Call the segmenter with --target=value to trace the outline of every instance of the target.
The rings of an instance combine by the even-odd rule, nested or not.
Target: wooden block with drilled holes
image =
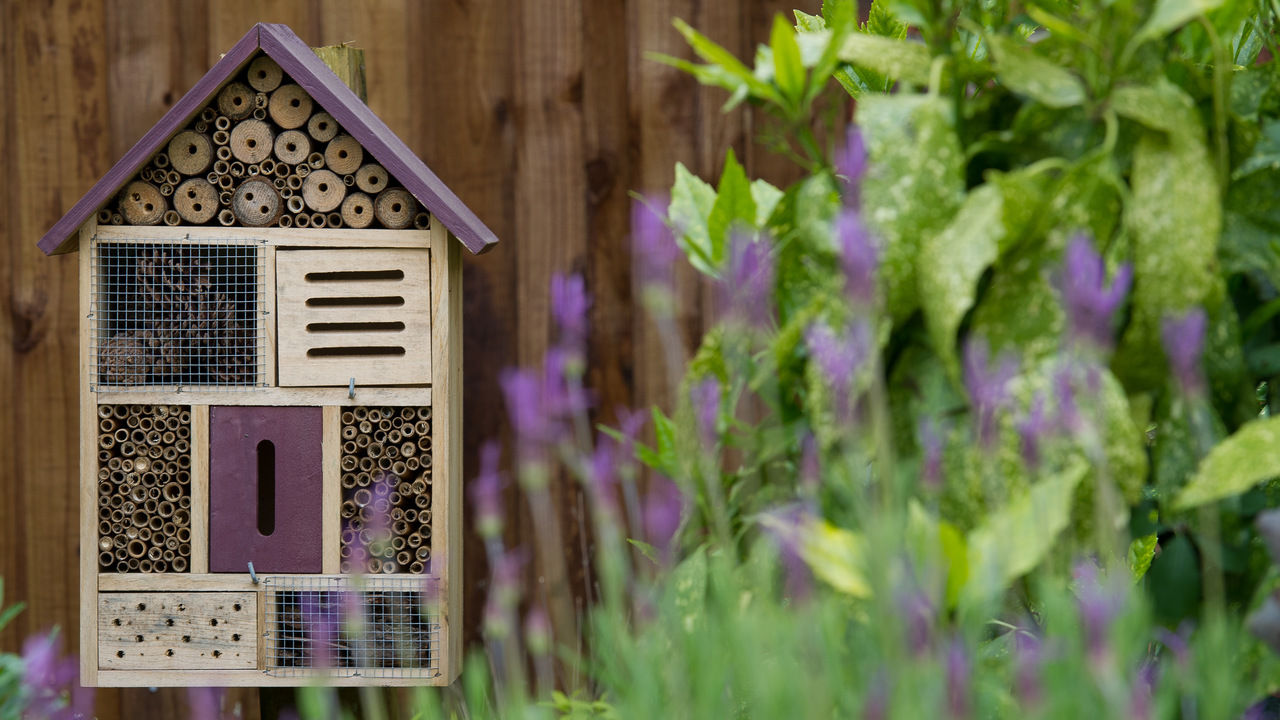
[[[235,670],[256,669],[258,661],[257,594],[253,592],[225,592],[189,593],[100,593],[98,597],[98,638],[99,670],[170,669]]]
[[[276,257],[279,385],[284,386],[347,386],[353,377],[357,386],[398,385],[422,385],[431,384],[431,338],[428,249],[280,249]]]

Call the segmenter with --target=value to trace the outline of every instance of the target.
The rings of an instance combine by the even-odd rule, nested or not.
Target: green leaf
[[[1071,72],[1057,63],[1044,59],[1028,48],[1019,48],[1009,39],[996,34],[987,38],[996,59],[996,68],[999,78],[1014,92],[1028,97],[1049,107],[1064,108],[1082,104],[1087,99],[1084,84]]]
[[[656,565],[660,565],[657,550],[651,545],[637,539],[627,538],[627,542],[638,549],[642,555]]]
[[[1127,555],[1127,560],[1132,572],[1134,583],[1140,581],[1149,569],[1158,546],[1158,537],[1155,533],[1134,539],[1130,544]]]
[[[1265,481],[1280,476],[1280,423],[1267,418],[1248,423],[1216,445],[1202,461],[1197,472],[1175,501],[1175,509],[1184,510],[1240,494]]]
[[[680,471],[680,464],[677,443],[677,434],[674,421],[666,416],[656,404],[652,409],[655,433],[655,447],[651,448],[640,443],[636,444],[636,456],[645,465],[668,477],[676,477]]]
[[[1141,41],[1162,37],[1192,20],[1221,6],[1224,0],[1157,0],[1154,10],[1144,25],[1139,29],[1134,40]]]
[[[846,38],[838,53],[839,60],[868,69],[889,78],[904,81],[920,87],[928,86],[932,59],[927,48],[922,44],[906,40],[896,40],[879,36],[854,33]]]
[[[1175,142],[1203,140],[1203,128],[1193,99],[1182,89],[1166,80],[1162,79],[1154,85],[1128,85],[1117,87],[1111,95],[1111,105],[1118,114],[1142,124],[1151,129],[1167,133]]]
[[[796,41],[795,31],[782,15],[775,15],[770,40],[775,69],[775,80],[782,94],[793,106],[799,104],[805,92],[806,75],[799,48]]]
[[[762,178],[751,182],[750,193],[756,208],[756,213],[753,223],[756,228],[763,228],[767,226],[770,218],[785,193]]]
[[[872,0],[867,22],[862,24],[861,29],[863,33],[900,40],[906,37],[908,29],[907,24],[898,20],[889,8],[889,3],[884,0]],[[851,7],[850,3],[845,3],[846,7]]]
[[[696,54],[710,64],[722,68],[722,72],[737,79],[755,96],[779,104],[784,104],[783,99],[772,85],[760,79],[728,50],[712,41],[694,29],[685,22],[677,18],[672,23],[693,49]]]
[[[1165,316],[1181,314],[1193,306],[1205,306],[1212,315],[1220,298],[1216,268],[1218,242],[1221,230],[1222,212],[1215,172],[1195,116],[1191,119],[1167,117],[1168,136],[1150,133],[1143,136],[1135,147],[1131,177],[1132,193],[1123,219],[1132,243],[1134,275],[1131,321],[1121,341],[1113,366],[1130,392],[1160,389],[1167,368],[1160,340],[1160,324]],[[1166,85],[1172,92],[1182,95],[1182,91]]]
[[[800,10],[792,10],[796,20],[796,26],[799,31],[803,33],[814,33],[822,31],[826,29],[826,20],[821,16],[808,14]]]
[[[863,599],[872,597],[871,587],[866,578],[866,542],[860,535],[818,519],[806,530],[801,549],[801,555],[815,575],[837,590],[853,597]]]
[[[681,628],[688,632],[693,632],[698,626],[704,613],[708,574],[708,567],[705,546],[701,546],[672,571],[670,587],[672,605]]]
[[[710,261],[718,273],[726,260],[730,233],[736,224],[741,225],[748,229],[754,229],[757,215],[752,186],[731,147],[727,154],[715,201],[707,220]]]
[[[1274,189],[1280,186],[1280,168],[1269,168],[1256,171],[1232,183],[1225,200],[1224,228],[1219,249],[1219,257],[1224,273],[1237,274],[1263,273],[1275,287],[1280,288],[1280,194]]]
[[[964,157],[954,126],[954,117],[951,102],[935,96],[902,94],[891,96],[867,96],[858,103],[857,116],[868,150],[869,168],[862,190],[869,223],[878,233],[882,243],[881,280],[889,313],[896,323],[908,317],[919,305],[916,269],[922,244],[947,226],[964,199]]]
[[[1075,463],[1063,471],[1039,481],[1025,494],[991,513],[968,537],[970,577],[963,594],[967,601],[981,603],[996,597],[1015,580],[1041,563],[1056,543],[1058,534],[1068,526],[1071,517],[1072,499],[1077,486],[1088,470],[1086,463]]]
[[[680,234],[679,244],[693,266],[705,274],[715,277],[717,272],[708,225],[708,218],[718,200],[716,190],[692,173],[682,163],[676,163],[676,179],[672,191],[669,213],[672,223]]]
[[[924,239],[918,259],[918,281],[921,304],[931,344],[953,378],[958,382],[960,378],[959,365],[956,349],[956,334],[962,320],[976,300],[978,281],[989,266],[996,260],[1000,242],[1005,234],[1003,219],[1003,197],[996,185],[984,184],[971,192],[951,223],[941,232]]]

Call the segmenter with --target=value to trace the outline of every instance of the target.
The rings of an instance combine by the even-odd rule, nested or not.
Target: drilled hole
[[[200,203],[194,203],[193,206],[193,210],[196,212],[200,212],[202,209],[202,204]]]
[[[339,150],[338,155],[341,158],[345,159],[348,156],[347,151],[343,150]]]
[[[221,656],[221,652],[219,650],[215,650],[211,653],[214,658],[218,658]]]
[[[293,152],[297,150],[296,144],[292,143],[286,143],[286,148],[289,152]]]
[[[290,105],[295,108],[300,107],[300,100],[296,98],[295,98],[290,101]]]
[[[397,213],[401,211],[402,207],[400,203],[394,203],[392,206],[392,211]]]
[[[118,627],[122,625],[121,620],[117,618],[113,620],[113,625]]]
[[[264,205],[260,207],[260,212],[265,215],[269,213],[269,207]]]
[[[169,627],[173,627],[175,623],[174,619],[173,618],[170,618],[166,619],[166,625]]]
[[[139,603],[137,607],[138,611],[145,611],[146,607],[145,603]]]
[[[181,640],[185,643],[190,643],[191,639],[192,638],[188,635],[184,635]]]
[[[253,201],[254,197],[253,192],[249,192],[245,194],[245,199],[248,201]]]
[[[233,606],[233,610],[239,612],[242,608],[242,607],[239,603],[235,603]]]
[[[196,196],[196,192],[193,190],[189,189],[188,193],[188,197],[194,199]]]
[[[189,145],[188,149],[188,153],[192,155],[196,154],[198,152],[198,148],[194,145]]]
[[[171,657],[174,655],[174,651],[171,649],[166,649],[166,656]]]
[[[145,640],[143,635],[136,635],[135,638],[136,642],[141,643]]]
[[[256,140],[255,140],[251,138],[247,140],[246,144],[249,148],[253,148],[256,147]]]
[[[218,621],[215,617],[213,620],[212,618],[210,624],[215,627],[218,625]]]
[[[150,203],[146,203],[144,206],[145,211],[149,212],[153,210],[154,206]]]
[[[320,183],[318,186],[319,191],[322,192],[327,192],[327,187],[328,189],[327,183]]]
[[[243,101],[241,97],[237,96],[233,98],[233,104],[237,106],[241,105]]]
[[[122,651],[117,651],[116,656],[119,658],[123,658],[125,655],[124,651],[120,650]]]
[[[237,633],[232,635],[232,640],[237,642],[240,641],[240,635]]]
[[[357,205],[354,209],[354,213],[358,215],[364,214],[363,213],[365,208],[361,205]]]
[[[328,125],[327,122],[320,122],[318,125],[318,129],[322,131],[327,130]]]

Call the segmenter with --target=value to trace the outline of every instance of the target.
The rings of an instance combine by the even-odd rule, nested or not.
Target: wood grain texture
[[[322,451],[323,455],[322,468],[323,475],[322,482],[322,572],[326,574],[337,574],[340,562],[341,530],[340,506],[341,502],[340,467],[341,445],[339,408],[335,406],[322,407]]]
[[[188,669],[215,670],[257,669],[258,643],[258,594],[254,592],[197,592],[131,593],[102,593],[98,595],[98,662],[101,670]]]

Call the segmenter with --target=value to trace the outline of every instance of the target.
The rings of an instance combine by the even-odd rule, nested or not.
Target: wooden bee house
[[[47,254],[80,251],[81,682],[90,686],[299,685],[322,677],[335,684],[449,684],[461,665],[461,247],[482,253],[498,240],[287,26],[263,24],[253,27],[38,243]]]

